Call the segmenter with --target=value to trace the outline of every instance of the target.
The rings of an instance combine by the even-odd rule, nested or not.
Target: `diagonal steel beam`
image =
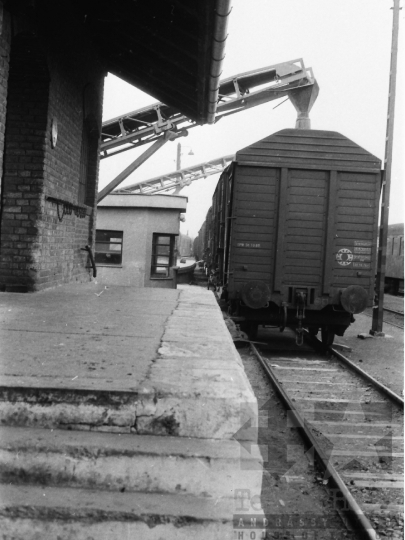
[[[167,142],[174,139],[180,135],[169,131],[167,131],[164,135],[160,137],[157,141],[143,153],[139,156],[129,165],[114,179],[105,187],[100,191],[97,198],[97,202],[100,202],[102,200],[131,174],[138,168],[157,151]]]

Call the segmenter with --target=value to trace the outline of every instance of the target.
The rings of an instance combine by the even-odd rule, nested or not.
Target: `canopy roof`
[[[209,118],[209,102],[218,98],[209,90],[219,85],[214,81],[218,58],[214,58],[218,41],[226,42],[226,25],[222,24],[217,14],[221,14],[221,19],[227,18],[230,0],[125,0],[115,2],[108,0],[83,0],[80,5],[86,16],[86,24],[106,66],[109,71],[168,105],[175,107],[187,116],[198,122],[206,122]]]
[[[46,32],[68,32],[73,40],[77,31],[83,30],[98,52],[101,61],[107,70],[199,123],[213,122],[218,98],[219,81],[227,33],[226,29],[231,0],[64,0],[4,0],[3,5],[13,14],[25,20],[23,27],[36,24]]]

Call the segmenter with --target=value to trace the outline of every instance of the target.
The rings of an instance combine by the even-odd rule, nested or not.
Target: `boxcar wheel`
[[[334,340],[335,334],[335,332],[334,332],[327,327],[322,327],[321,332],[321,337],[323,346],[326,348],[332,345]]]

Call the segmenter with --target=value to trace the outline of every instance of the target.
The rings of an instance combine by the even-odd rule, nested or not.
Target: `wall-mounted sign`
[[[55,117],[52,118],[51,127],[51,144],[52,148],[55,148],[57,143],[58,133],[58,127],[57,118]]]

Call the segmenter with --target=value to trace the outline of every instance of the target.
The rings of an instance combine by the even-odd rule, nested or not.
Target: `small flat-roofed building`
[[[114,285],[142,287],[157,287],[170,288],[174,287],[173,268],[176,262],[175,241],[179,234],[180,214],[186,211],[187,197],[168,195],[121,194],[112,193],[99,203],[97,211],[95,257],[97,269],[97,280],[107,285]]]

